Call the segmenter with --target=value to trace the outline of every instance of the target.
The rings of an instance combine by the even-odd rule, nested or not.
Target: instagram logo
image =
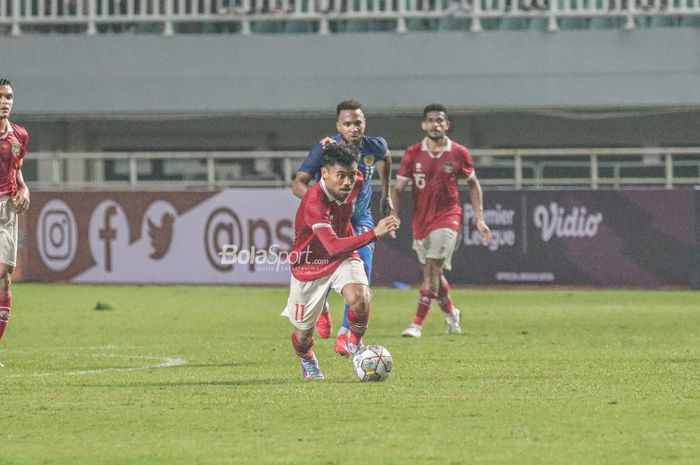
[[[54,199],[44,205],[39,214],[37,228],[37,245],[42,260],[46,266],[55,271],[62,271],[69,267],[75,256],[77,249],[77,224],[73,213],[69,206],[63,201]]]

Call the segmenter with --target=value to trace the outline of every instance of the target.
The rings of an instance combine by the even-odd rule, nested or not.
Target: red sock
[[[424,320],[429,312],[432,301],[435,297],[434,293],[429,290],[425,289],[420,289],[419,293],[420,295],[416,315],[413,321],[413,323],[419,326],[423,325]]]
[[[450,285],[448,281],[443,276],[441,279],[441,283],[440,288],[438,292],[438,303],[441,309],[445,313],[453,313],[454,307],[451,297],[449,293],[450,289]]]
[[[312,348],[315,342],[313,335],[306,343],[302,344],[298,339],[296,333],[292,333],[291,340],[296,353],[299,357],[307,360],[311,360],[315,358],[315,355]]]
[[[10,315],[11,309],[11,291],[8,290],[4,292],[0,292],[0,341],[7,326]]]
[[[359,346],[362,338],[367,330],[370,312],[370,308],[368,304],[365,314],[361,315],[351,308],[348,311],[347,317],[350,331],[349,340],[353,345]]]

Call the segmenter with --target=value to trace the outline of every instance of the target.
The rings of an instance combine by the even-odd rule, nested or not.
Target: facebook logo
[[[91,217],[89,229],[91,251],[94,260],[104,272],[111,273],[116,269],[120,255],[124,255],[128,247],[129,239],[129,224],[123,208],[116,202],[112,200],[106,200],[97,205]]]

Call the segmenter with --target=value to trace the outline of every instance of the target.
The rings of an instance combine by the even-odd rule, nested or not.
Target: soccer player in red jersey
[[[341,294],[349,306],[348,317],[350,332],[347,347],[351,355],[358,351],[369,320],[371,295],[365,270],[356,250],[398,229],[398,220],[392,215],[381,220],[375,228],[358,235],[354,235],[351,219],[358,194],[362,188],[364,180],[358,169],[359,152],[356,147],[342,142],[329,145],[324,149],[320,181],[307,190],[297,211],[295,219],[295,238],[290,257],[292,275],[290,286],[290,293],[284,313],[295,327],[291,337],[295,352],[300,357],[304,379],[324,379],[312,348],[314,344],[313,331],[324,305],[327,293],[332,289]]]
[[[30,205],[30,198],[29,191],[22,177],[21,168],[26,151],[29,137],[27,131],[21,126],[9,121],[14,101],[14,96],[11,82],[6,79],[0,78],[0,341],[8,325],[11,309],[11,275],[16,265],[18,232],[17,215],[25,212]],[[4,367],[0,362],[0,368]]]
[[[431,104],[424,109],[421,127],[428,135],[421,142],[407,148],[401,162],[393,192],[393,205],[397,216],[399,207],[399,195],[412,181],[414,206],[412,223],[413,245],[423,269],[423,280],[416,315],[412,323],[403,331],[402,336],[420,338],[423,324],[433,300],[437,300],[446,317],[447,333],[461,333],[461,321],[460,312],[454,305],[449,294],[450,286],[442,270],[451,270],[451,262],[463,216],[458,193],[458,178],[466,178],[469,186],[471,202],[477,217],[477,227],[481,234],[483,244],[487,246],[491,239],[491,233],[483,218],[483,194],[467,148],[449,139],[446,134],[450,126],[446,108],[440,104]]]

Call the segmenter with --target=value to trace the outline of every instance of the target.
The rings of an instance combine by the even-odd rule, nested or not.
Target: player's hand
[[[318,142],[321,144],[324,149],[329,145],[335,143],[337,143],[338,142],[330,137],[324,137],[323,139]]]
[[[477,220],[477,228],[481,234],[482,236],[482,243],[484,246],[488,246],[491,241],[491,233],[490,229],[487,225],[483,220],[479,220],[478,222]]]
[[[30,197],[29,190],[24,186],[20,189],[19,189],[14,197],[12,197],[12,201],[15,207],[16,214],[21,214],[25,213],[28,209],[30,204]]]
[[[384,218],[379,221],[374,229],[375,235],[379,238],[392,233],[398,229],[399,223],[397,218],[393,216],[389,216]]]

